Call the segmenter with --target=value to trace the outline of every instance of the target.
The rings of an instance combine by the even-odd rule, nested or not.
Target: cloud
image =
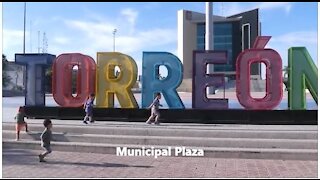
[[[176,42],[176,29],[165,29],[155,28],[147,30],[138,32],[132,35],[126,31],[119,35],[115,37],[116,50],[126,53],[134,53],[143,49],[148,49],[159,46],[165,45]],[[100,22],[65,20],[65,24],[70,28],[74,30],[77,29],[78,32],[81,32],[82,36],[82,41],[93,42],[89,44],[91,48],[95,49],[95,51],[108,51],[112,50],[113,44],[113,31],[116,26],[113,24],[106,23],[104,22]],[[118,32],[123,30],[122,28],[118,28]]]
[[[160,7],[163,3],[164,2],[146,2],[142,5],[145,5],[143,7],[146,9],[155,9]]]
[[[245,10],[243,9],[248,10],[248,8],[241,5],[240,3],[231,2],[229,3],[223,3],[219,5],[224,8],[219,10],[224,12],[222,13],[221,11],[221,15],[225,16],[229,16],[240,13],[244,11]],[[217,6],[219,6],[218,4]],[[214,14],[216,14],[215,12]]]
[[[291,32],[280,36],[274,37],[272,38],[274,42],[281,43],[285,43],[290,44],[294,46],[300,45],[304,44],[317,45],[317,31],[301,31],[297,32]]]
[[[291,6],[291,3],[289,2],[261,2],[259,5],[260,8],[267,9],[284,8],[282,7],[286,8],[287,6]]]
[[[103,51],[111,51],[112,49],[112,40],[113,38],[112,33],[113,31],[116,27],[116,25],[110,23],[104,22],[87,21],[73,20],[64,20],[64,23],[67,28],[67,31],[71,31],[75,34],[68,34],[74,43],[71,46],[78,49],[78,51],[80,51],[84,53],[94,54],[96,54],[92,52]]]
[[[70,19],[61,19],[62,23],[61,28],[64,29],[63,34],[55,35],[51,36],[52,41],[49,43],[48,52],[54,54],[58,55],[62,53],[73,52],[79,52],[90,56],[96,60],[96,52],[113,52],[113,29],[117,29],[115,36],[115,47],[117,52],[121,52],[130,56],[137,62],[140,75],[141,73],[142,51],[169,51],[176,47],[177,33],[175,28],[164,28],[156,27],[142,30],[132,33],[134,27],[123,22],[123,15],[121,12],[118,16],[114,17],[114,21],[108,21],[108,19],[98,19],[98,18],[86,20]],[[125,18],[133,23],[137,20],[128,18],[131,11],[126,10],[127,16]]]
[[[65,20],[65,25],[72,28],[77,29],[81,31],[85,31],[86,32],[90,34],[88,35],[93,35],[96,33],[111,32],[115,29],[116,26],[110,23],[102,22],[83,21],[79,20]]]
[[[283,8],[286,12],[287,13],[289,13],[291,9],[292,3],[293,2],[261,2],[258,6],[259,8],[267,10],[271,10],[279,8]]]
[[[279,52],[280,55],[283,61],[283,66],[287,66],[288,64],[288,49],[291,47],[306,47],[310,55],[314,61],[317,66],[317,44],[318,46],[317,39],[317,31],[299,31],[297,32],[292,32],[272,37],[270,41],[267,45],[267,48],[271,48],[274,49]]]
[[[265,11],[270,11],[276,9],[282,8],[286,13],[287,14],[289,14],[291,10],[292,4],[292,2],[269,2],[253,3],[247,4],[236,2],[233,2],[229,3],[223,3],[224,9],[223,7],[224,12],[223,15],[228,16],[240,13],[244,11],[252,10],[253,9],[258,8]]]
[[[7,56],[8,60],[14,60],[14,54],[17,53],[22,53],[23,51],[23,37],[24,35],[22,30],[3,29],[3,53]],[[29,37],[29,32],[26,31],[26,38]],[[27,41],[26,44],[27,46]],[[19,50],[18,52],[16,51]]]
[[[55,37],[53,40],[53,42],[58,44],[65,45],[70,43],[70,40],[68,38],[64,37]]]
[[[126,17],[129,23],[131,23],[131,25],[135,25],[136,20],[138,16],[138,11],[136,11],[132,9],[128,8],[124,9],[121,11],[121,13],[122,15]]]

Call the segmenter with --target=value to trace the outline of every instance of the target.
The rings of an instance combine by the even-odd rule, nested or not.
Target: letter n
[[[307,50],[305,47],[293,47],[288,50],[288,55],[289,59],[288,63],[289,67],[288,84],[288,108],[291,110],[306,109],[306,104],[305,89],[307,88],[310,92],[313,98],[318,105],[318,70]]]

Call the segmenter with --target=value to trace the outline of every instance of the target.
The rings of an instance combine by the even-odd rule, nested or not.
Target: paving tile
[[[5,178],[64,178],[123,178],[188,178],[318,178],[318,161],[279,160],[259,159],[245,159],[217,158],[195,157],[161,157],[156,159],[153,157],[122,157],[110,154],[81,153],[75,152],[67,152],[53,151],[46,159],[47,163],[40,163],[37,156],[41,151],[22,149],[3,149],[3,157],[2,176]]]

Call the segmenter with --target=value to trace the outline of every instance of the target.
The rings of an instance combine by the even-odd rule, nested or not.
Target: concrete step
[[[147,125],[143,123],[137,123],[115,124],[109,123],[105,125],[96,123],[98,124],[83,125],[80,120],[79,124],[54,124],[53,131],[58,133],[79,134],[93,134],[114,135],[137,136],[153,136],[184,137],[193,137],[216,138],[241,138],[264,139],[304,139],[317,140],[318,136],[317,128],[308,129],[308,128],[303,129],[295,128],[275,128],[279,126],[261,128],[256,127],[245,128],[242,126],[221,126],[223,127],[215,126],[196,126],[170,125],[163,125],[157,126],[151,125]],[[43,125],[39,123],[28,123],[29,130],[37,132],[43,131]],[[2,130],[15,130],[15,123],[3,123]]]
[[[64,120],[52,119],[54,127],[63,127],[67,126],[78,127],[94,128],[99,127],[120,127],[143,128],[166,129],[181,129],[185,130],[189,129],[198,130],[236,130],[267,131],[292,131],[296,132],[301,131],[316,132],[319,131],[317,125],[261,125],[239,124],[220,124],[186,123],[163,123],[159,126],[147,125],[143,122],[135,122],[109,121],[97,121],[92,124],[84,125],[81,120]],[[28,125],[37,125],[43,127],[43,119],[27,119]],[[4,127],[7,125],[15,125],[13,121],[8,121],[2,123]]]
[[[53,149],[59,151],[69,151],[116,154],[116,147],[128,147],[137,148],[148,147],[163,148],[181,146],[191,147],[205,149],[205,157],[238,158],[254,158],[277,159],[317,160],[317,145],[318,131],[317,126],[311,125],[300,126],[292,125],[242,125],[230,124],[226,125],[216,124],[209,124],[167,123],[163,123],[159,126],[149,125],[139,122],[129,122],[98,121],[93,124],[84,125],[81,120],[77,121],[53,120]],[[15,123],[11,122],[3,123],[3,148],[41,149],[40,144],[40,135],[43,130],[42,120],[27,120],[30,132],[28,135],[23,130],[21,133],[21,141],[15,142]]]
[[[203,149],[204,153],[204,157],[223,158],[228,158],[267,159],[297,160],[318,160],[317,149],[278,149],[246,148],[239,148],[217,147],[205,147]],[[59,151],[80,152],[97,153],[116,154],[116,148],[119,147],[124,148],[122,147],[142,149],[141,145],[114,144],[85,143],[83,142],[52,142],[52,147],[53,151]],[[32,141],[24,140],[18,142],[10,139],[3,139],[3,148],[10,148],[27,149],[42,150],[40,146],[40,142],[36,141]],[[168,148],[168,146],[153,146],[155,148]],[[151,148],[152,146],[143,146],[146,148]],[[171,156],[176,156],[173,151]],[[171,148],[174,150],[176,146]],[[197,146],[193,148],[199,149]]]
[[[182,137],[176,136],[172,137],[168,136],[156,136],[144,135],[140,136],[134,135],[114,135],[92,134],[83,134],[61,133],[57,133],[53,132],[53,140],[60,142],[84,142],[108,144],[117,144],[148,145],[165,145],[172,146],[177,145],[184,146],[207,147],[222,147],[245,148],[271,148],[294,149],[317,149],[318,143],[317,139],[269,139],[247,138],[233,138],[191,137]],[[20,133],[21,139],[26,139],[31,140],[40,141],[41,131],[37,132],[32,132],[27,133]],[[15,139],[15,132],[13,131],[3,130],[2,136],[6,139]]]

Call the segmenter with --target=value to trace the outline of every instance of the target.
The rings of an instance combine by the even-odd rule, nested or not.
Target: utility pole
[[[222,1],[221,4],[221,16],[224,16],[224,5]]]
[[[38,31],[38,55],[40,52],[40,31]]]
[[[25,55],[25,38],[26,24],[26,1],[24,4],[24,32],[23,45],[23,52]]]
[[[32,22],[30,19],[30,53],[32,53]]]
[[[44,31],[43,36],[43,42],[42,53],[47,53],[48,44],[46,34]]]
[[[115,35],[117,31],[117,29],[114,29],[113,32],[113,41],[114,39],[113,44],[113,52],[115,52]]]

